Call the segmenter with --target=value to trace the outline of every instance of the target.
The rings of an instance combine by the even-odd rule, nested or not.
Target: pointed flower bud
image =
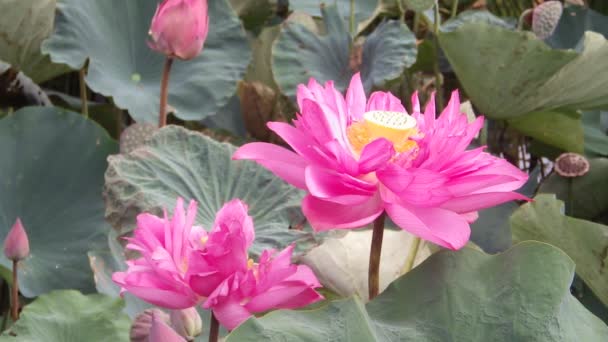
[[[208,33],[208,23],[209,21],[207,0],[165,0],[158,6],[152,21],[149,33],[151,37],[149,45],[152,49],[171,57],[175,57],[184,60],[192,59],[199,55],[202,50],[204,43]]]
[[[195,337],[201,334],[202,330],[202,322],[201,318],[196,309],[193,307],[188,309],[178,310],[173,310],[170,315],[171,324],[177,333],[189,340],[191,340]]]
[[[152,318],[152,322],[148,342],[186,342],[186,340],[179,335],[168,325],[164,322],[162,318],[155,314]]]
[[[15,223],[12,228],[9,232],[4,242],[4,253],[6,257],[10,260],[17,261],[25,259],[29,254],[30,251],[28,238],[20,218],[17,218]]]
[[[152,325],[153,319],[156,318],[161,320],[166,323],[170,322],[169,321],[169,315],[159,309],[154,308],[145,310],[136,316],[132,324],[130,331],[130,342],[148,342]]]

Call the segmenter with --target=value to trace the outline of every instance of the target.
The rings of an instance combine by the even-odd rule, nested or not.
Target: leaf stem
[[[459,3],[459,0],[452,0],[451,16],[449,17],[453,18],[456,17]]]
[[[574,207],[573,183],[573,179],[574,178],[570,177],[568,178],[567,195],[566,216],[568,216],[573,217]]]
[[[443,105],[444,101],[443,97],[442,80],[442,75],[439,66],[439,42],[438,38],[439,34],[440,21],[439,2],[436,2],[434,9],[434,43],[433,45],[435,58],[434,63],[435,84],[436,96],[436,106],[439,113],[443,110]]]
[[[353,37],[355,34],[355,2],[354,0],[350,0],[350,7],[349,26],[350,32]]]
[[[14,322],[18,320],[19,316],[19,299],[18,276],[18,261],[13,259],[13,264],[12,275],[13,275],[11,291],[11,318]]]
[[[217,342],[219,337],[219,323],[213,312],[212,312],[210,320],[210,330],[208,342]]]
[[[89,116],[87,92],[87,88],[85,80],[87,65],[86,67],[86,63],[79,71],[79,85],[80,89],[81,107],[81,112],[83,116],[88,117]]]
[[[381,253],[382,244],[384,229],[385,215],[384,211],[379,217],[374,220],[369,262],[368,279],[369,300],[370,301],[378,295],[379,291],[379,277]]]
[[[421,240],[418,236],[414,236],[414,240],[413,241],[410,249],[409,249],[407,258],[403,268],[400,274],[404,274],[408,272],[413,268],[415,261],[417,255],[421,245]]]
[[[168,89],[169,77],[173,61],[173,57],[167,57],[165,61],[163,71],[161,85],[160,101],[159,118],[159,128],[164,127],[167,122],[167,107]]]

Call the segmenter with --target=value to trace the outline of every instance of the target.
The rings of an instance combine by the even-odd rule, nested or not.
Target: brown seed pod
[[[579,177],[584,175],[589,171],[590,165],[587,159],[583,156],[576,153],[563,153],[555,160],[555,164],[554,169],[560,176],[568,178]]]

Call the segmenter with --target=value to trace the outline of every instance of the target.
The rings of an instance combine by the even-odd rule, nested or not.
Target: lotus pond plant
[[[0,231],[4,250],[0,263],[0,341],[233,342],[264,341],[608,341],[608,72],[608,9],[602,1],[314,0],[9,0],[0,3]]]

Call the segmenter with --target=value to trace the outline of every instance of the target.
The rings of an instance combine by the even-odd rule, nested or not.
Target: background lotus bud
[[[208,7],[207,0],[165,0],[158,6],[152,21],[149,33],[152,41],[148,43],[151,48],[170,57],[176,57],[183,60],[187,60],[192,59],[199,55],[202,50],[208,31]]]
[[[24,260],[29,254],[29,241],[27,235],[20,219],[21,218],[17,218],[15,223],[9,232],[4,242],[4,253],[7,258],[14,261]]]
[[[176,331],[176,332],[190,340],[197,336],[201,334],[202,330],[202,322],[201,318],[196,309],[193,307],[188,309],[180,310],[175,310],[171,311],[170,318],[171,324]]]
[[[152,320],[152,324],[150,330],[150,334],[147,342],[186,342],[186,340],[176,333],[171,327],[167,325],[159,315],[153,315]]]
[[[158,309],[147,309],[138,315],[134,320],[131,327],[130,332],[130,342],[148,342],[149,337],[153,319],[156,317],[167,323],[169,322],[169,315],[162,311]]]

